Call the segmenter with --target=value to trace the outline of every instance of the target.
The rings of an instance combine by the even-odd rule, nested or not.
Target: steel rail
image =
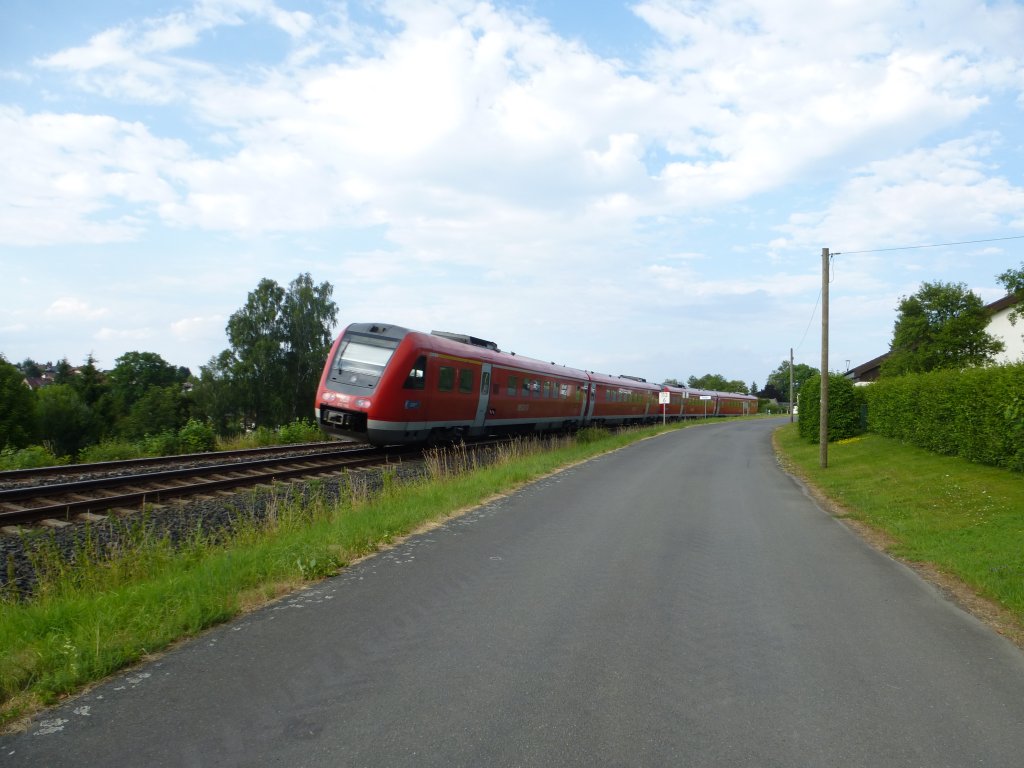
[[[340,443],[332,441],[328,442],[306,443],[233,450],[116,460],[90,463],[57,465],[24,469],[0,471],[0,484],[30,480],[34,478],[66,474],[80,474],[84,475],[142,467],[191,462],[218,462],[223,460],[243,458],[260,454],[297,453],[308,451],[309,455],[337,451],[342,444],[349,450],[358,450],[366,446],[358,443]]]
[[[149,502],[157,503],[171,499],[205,494],[216,491],[239,488],[314,475],[347,467],[359,467],[386,464],[396,459],[417,457],[422,454],[417,450],[398,450],[364,449],[355,451],[348,449],[329,454],[283,457],[246,462],[231,462],[219,465],[97,479],[0,491],[0,504],[41,498],[45,503],[24,508],[0,512],[0,526],[17,526],[52,519],[69,522],[74,516],[89,512],[131,507]],[[125,487],[134,488],[125,493],[55,501],[54,496]],[[228,473],[237,476],[206,479],[182,485],[165,485],[139,490],[137,486],[149,483],[162,483],[194,477],[207,478]]]

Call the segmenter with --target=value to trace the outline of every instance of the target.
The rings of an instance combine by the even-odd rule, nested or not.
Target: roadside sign
[[[659,404],[670,404],[671,393],[667,391],[659,392]]]

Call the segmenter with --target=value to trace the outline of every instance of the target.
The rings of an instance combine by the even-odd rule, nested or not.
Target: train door
[[[585,425],[590,423],[593,417],[596,400],[597,387],[596,383],[591,382],[582,384],[583,391],[585,392],[584,404],[583,421]]]
[[[490,363],[483,363],[482,366],[479,396],[476,413],[473,425],[475,431],[483,428],[488,412],[491,377],[491,371],[492,367]]]

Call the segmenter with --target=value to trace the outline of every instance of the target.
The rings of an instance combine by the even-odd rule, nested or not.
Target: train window
[[[371,388],[376,385],[397,346],[397,341],[389,341],[385,344],[370,344],[348,338],[339,350],[333,364],[330,379],[336,382]]]
[[[473,370],[459,369],[459,391],[462,393],[473,393]]]
[[[409,373],[403,387],[404,389],[421,390],[425,388],[426,356],[419,356]]]
[[[487,370],[482,373],[481,394],[487,394],[488,392],[490,380],[490,374]]]
[[[550,400],[551,394],[551,382],[546,380],[543,384],[543,397]]]
[[[451,391],[454,389],[455,373],[456,368],[447,366],[441,366],[439,370],[439,391]]]
[[[510,376],[508,380],[507,391],[508,396],[516,396],[518,392],[518,386],[519,382],[517,376]]]
[[[563,383],[559,385],[559,399],[568,399],[569,395],[570,385]]]
[[[524,378],[522,384],[522,397],[526,398],[530,397],[531,385],[530,379]]]

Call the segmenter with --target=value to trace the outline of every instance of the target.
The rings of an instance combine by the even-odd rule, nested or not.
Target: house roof
[[[985,306],[985,308],[990,314],[994,314],[1014,305],[1018,302],[1018,297],[1014,294],[1010,294]]]

